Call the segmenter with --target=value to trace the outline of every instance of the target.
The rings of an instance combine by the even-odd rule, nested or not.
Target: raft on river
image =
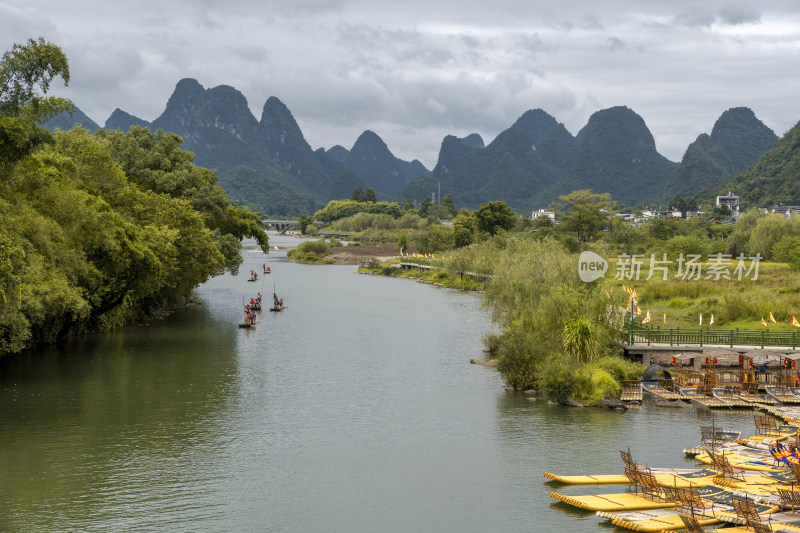
[[[690,515],[700,526],[723,523],[741,526],[755,521],[772,523],[771,531],[800,531],[800,516],[778,512],[783,508],[794,507],[800,500],[800,490],[793,489],[800,480],[800,469],[794,471],[777,461],[768,450],[782,440],[798,435],[798,426],[778,425],[772,420],[770,430],[736,442],[716,439],[712,443],[704,429],[702,446],[711,445],[711,449],[700,451],[696,456],[700,462],[709,463],[712,467],[692,469],[648,468],[634,462],[629,452],[620,451],[625,467],[624,475],[599,475],[565,476],[544,472],[544,476],[555,482],[570,484],[595,484],[629,483],[628,492],[609,494],[570,495],[557,492],[548,493],[553,498],[572,506],[592,511],[612,521],[614,525],[638,531],[666,531],[686,528],[685,518]],[[755,416],[756,428],[762,432],[764,417]],[[753,531],[737,527],[719,532]],[[715,438],[726,432],[711,428]]]

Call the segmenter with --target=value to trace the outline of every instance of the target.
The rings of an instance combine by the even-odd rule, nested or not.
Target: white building
[[[555,222],[556,215],[555,212],[543,209],[539,209],[532,212],[531,218],[534,220],[541,217],[545,217],[550,219],[551,221]]]
[[[787,218],[800,214],[800,206],[785,206],[782,204],[772,206],[771,211],[772,213],[781,214]]]
[[[729,191],[727,195],[717,196],[716,199],[716,207],[726,206],[730,209],[731,213],[734,218],[738,218],[739,212],[739,197],[731,192]]]

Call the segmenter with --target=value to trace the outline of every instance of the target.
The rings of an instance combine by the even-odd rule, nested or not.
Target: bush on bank
[[[304,263],[315,263],[328,264],[332,262],[326,258],[331,252],[332,244],[324,241],[307,241],[302,243],[296,248],[287,252],[287,257],[293,260]]]

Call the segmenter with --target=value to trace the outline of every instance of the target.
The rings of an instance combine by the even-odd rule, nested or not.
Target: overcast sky
[[[576,135],[595,111],[624,104],[642,116],[655,138],[658,151],[675,162],[699,133],[709,133],[720,114],[730,107],[747,106],[780,137],[800,119],[800,4],[794,0],[774,1],[602,0],[561,1],[517,0],[474,1],[470,0],[78,0],[0,0],[0,52],[38,36],[61,46],[70,62],[72,80],[68,88],[56,82],[51,93],[69,97],[101,127],[116,107],[148,121],[158,118],[179,79],[193,77],[206,88],[229,84],[243,93],[257,120],[267,97],[276,96],[288,106],[313,149],[341,144],[349,149],[366,128],[378,134],[398,158],[419,159],[432,170],[444,135],[479,133],[487,144],[528,109],[543,108]]]

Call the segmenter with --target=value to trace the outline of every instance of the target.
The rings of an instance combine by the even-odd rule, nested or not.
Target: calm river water
[[[752,414],[657,408],[652,402],[626,412],[563,408],[505,392],[497,372],[468,362],[482,356],[481,336],[492,327],[479,296],[422,285],[407,280],[358,275],[351,266],[313,266],[288,263],[283,252],[247,252],[239,275],[216,277],[197,291],[202,305],[181,309],[164,319],[54,349],[0,360],[0,531],[431,532],[594,532],[614,529],[609,522],[550,500],[543,470],[569,474],[622,472],[619,448],[630,448],[636,460],[654,466],[694,466],[680,451],[699,442],[699,426],[715,418],[720,427],[753,433]],[[268,297],[274,288],[289,308],[282,313],[263,312],[256,330],[240,330],[242,303],[262,289]],[[265,262],[273,269],[263,282],[247,283],[245,273]],[[621,492],[624,486],[562,488],[568,493]],[[297,240],[273,238],[273,245]]]

